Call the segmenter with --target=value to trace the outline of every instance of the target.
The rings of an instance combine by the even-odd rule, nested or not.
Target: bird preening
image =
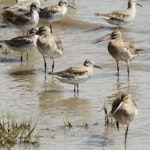
[[[127,93],[123,93],[115,100],[114,101],[112,104],[112,108],[111,113],[114,118],[115,118],[117,127],[119,131],[119,124],[123,124],[127,125],[127,127],[125,133],[125,139],[124,143],[126,144],[127,136],[130,122],[134,119],[138,112],[136,104],[132,99],[132,97],[130,93],[126,92]]]

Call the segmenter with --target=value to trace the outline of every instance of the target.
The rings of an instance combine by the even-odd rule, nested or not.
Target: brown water
[[[104,21],[94,16],[94,12],[109,12],[119,8],[121,9],[126,8],[127,1],[113,0],[96,0],[92,1],[82,0],[74,0],[76,10],[69,9],[68,13],[64,19],[59,22],[54,24],[54,32],[61,37],[65,51],[64,57],[56,60],[55,71],[62,70],[72,65],[77,65],[82,64],[84,60],[88,58],[92,60],[103,68],[102,70],[95,69],[95,74],[90,80],[80,85],[80,90],[79,97],[75,99],[72,85],[64,84],[56,80],[52,80],[51,76],[47,76],[46,82],[44,76],[44,68],[43,59],[37,49],[29,53],[29,62],[24,61],[22,66],[20,62],[20,53],[13,52],[8,56],[6,60],[0,63],[0,82],[1,86],[0,95],[0,111],[3,115],[8,112],[15,114],[20,119],[28,118],[32,117],[33,123],[37,123],[37,129],[42,138],[40,138],[40,146],[36,147],[23,145],[18,145],[12,148],[14,150],[20,149],[21,150],[33,149],[40,150],[46,150],[53,149],[58,150],[62,149],[71,150],[85,150],[92,149],[97,150],[101,149],[106,150],[120,150],[125,149],[124,144],[124,134],[126,126],[122,126],[119,133],[116,128],[111,129],[104,126],[104,112],[102,111],[104,100],[109,111],[110,110],[112,102],[120,92],[124,92],[128,91],[132,93],[133,97],[137,104],[139,113],[135,120],[130,124],[126,150],[147,150],[150,146],[150,128],[149,130],[150,120],[149,114],[150,108],[150,86],[149,88],[150,82],[149,74],[150,68],[150,53],[149,49],[150,45],[150,18],[149,20],[150,12],[150,0],[145,0],[139,2],[145,7],[137,7],[137,15],[134,21],[120,29],[123,35],[123,38],[129,41],[139,48],[143,48],[145,50],[140,53],[130,65],[130,79],[127,79],[126,64],[122,62],[120,64],[120,78],[118,79],[116,75],[116,64],[114,60],[109,54],[107,50],[107,46],[108,42],[105,42],[93,45],[92,41],[99,37],[111,32],[113,27]],[[22,32],[12,27],[10,28],[1,28],[0,40],[12,38],[21,34]],[[70,130],[61,128],[68,120],[73,126]],[[51,2],[42,0],[41,3],[43,7],[56,2],[56,1]],[[12,1],[0,1],[3,7],[7,4],[12,4]],[[48,66],[48,70],[51,71],[51,59],[47,60]],[[87,123],[89,128],[85,129],[83,126]],[[104,25],[104,29],[100,27]]]

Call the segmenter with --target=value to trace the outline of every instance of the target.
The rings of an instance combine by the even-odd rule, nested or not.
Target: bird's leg
[[[77,86],[77,92],[79,92],[79,84],[75,85]]]
[[[80,85],[76,84],[74,86],[74,94],[75,98],[78,98],[79,92],[79,86]]]
[[[76,85],[74,85],[74,94],[76,91]]]
[[[129,77],[129,62],[127,62],[127,71]]]
[[[77,84],[77,98],[79,94],[79,84]]]
[[[116,121],[116,125],[119,132],[119,123],[120,122]]]
[[[50,29],[52,34],[53,33],[52,26],[51,22],[50,24]]]
[[[119,77],[119,64],[117,60],[116,59],[117,67],[117,74]]]
[[[28,53],[27,51],[26,59],[28,62]]]
[[[44,58],[43,56],[44,60],[45,72],[46,74],[47,64],[46,66],[46,61],[45,56]]]
[[[54,71],[54,57],[52,60],[52,74]]]
[[[20,56],[21,63],[21,65],[23,60],[22,55],[22,50],[21,52],[21,58]]]
[[[129,125],[127,125],[127,128],[125,132],[125,142],[124,142],[126,145],[126,141],[128,132]]]

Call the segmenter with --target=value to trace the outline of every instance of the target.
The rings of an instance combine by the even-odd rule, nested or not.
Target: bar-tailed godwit
[[[135,102],[133,102],[131,94],[127,93],[122,93],[120,97],[115,100],[112,105],[112,108],[111,113],[114,118],[115,118],[117,127],[119,131],[119,123],[122,124],[126,124],[127,126],[125,133],[125,144],[126,142],[128,131],[129,125],[130,123],[134,118],[137,114],[138,111]]]
[[[41,27],[40,27],[37,33],[39,36],[38,40],[37,41],[37,47],[39,51],[42,55],[44,59],[45,71],[46,74],[47,65],[46,64],[46,58],[51,58],[53,62],[52,65],[52,73],[54,69],[54,59],[62,55],[63,53],[63,48],[62,43],[60,38],[52,33],[51,32],[49,27],[45,26]]]
[[[117,75],[119,75],[119,63],[117,62],[122,61],[126,62],[127,66],[128,77],[129,75],[129,63],[138,55],[138,51],[142,51],[142,49],[136,49],[133,45],[128,42],[126,42],[123,38],[122,40],[121,32],[118,30],[114,30],[112,33],[105,36],[101,38],[96,40],[93,44],[107,40],[111,40],[110,41],[108,45],[108,50],[111,56],[116,60],[117,66]]]

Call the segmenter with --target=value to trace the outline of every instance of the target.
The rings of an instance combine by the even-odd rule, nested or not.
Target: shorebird
[[[4,8],[4,9],[15,12],[22,13],[30,10],[30,7],[32,3],[35,3],[39,8],[40,6],[40,0],[16,0],[17,3],[11,6],[7,7]]]
[[[126,145],[126,141],[128,132],[129,125],[130,123],[134,118],[137,114],[138,112],[137,107],[135,103],[135,102],[132,101],[132,96],[128,93],[123,93],[122,95],[113,102],[112,107],[111,113],[114,118],[115,118],[117,127],[119,131],[119,123],[122,124],[126,124],[127,126],[125,133],[125,143]]]
[[[129,0],[128,3],[128,8],[124,10],[120,10],[114,11],[110,13],[103,14],[99,13],[95,13],[96,16],[100,16],[104,19],[109,23],[113,25],[115,25],[119,27],[126,24],[135,18],[136,14],[136,5],[138,5],[142,7],[143,6],[138,3],[137,4],[137,0]]]
[[[44,60],[45,70],[45,74],[46,72],[47,67],[46,62],[46,58],[51,58],[53,62],[52,65],[52,73],[54,69],[54,59],[62,55],[63,53],[63,48],[62,43],[60,38],[55,35],[51,33],[50,28],[46,26],[41,26],[43,27],[40,27],[37,33],[39,36],[38,40],[37,41],[37,47],[39,51],[42,55]]]
[[[92,77],[93,73],[93,67],[95,67],[100,69],[102,68],[94,64],[95,63],[91,60],[87,59],[83,62],[85,63],[81,66],[79,66],[69,67],[68,69],[61,71],[53,73],[49,73],[55,76],[55,78],[64,83],[73,84],[74,86],[74,92],[79,91],[79,84],[86,81],[90,78]]]
[[[96,40],[93,44],[104,41],[109,40],[110,40],[109,44],[108,45],[108,50],[111,56],[116,60],[117,66],[117,74],[119,77],[119,63],[117,62],[122,61],[126,62],[127,66],[127,72],[129,77],[129,63],[137,56],[139,51],[142,51],[142,49],[136,49],[133,45],[128,42],[126,42],[123,38],[122,40],[121,32],[118,30],[114,30],[111,34],[107,34],[107,35],[101,38]]]
[[[24,30],[22,31],[25,32],[31,29],[31,28],[35,28],[37,25],[39,21],[39,15],[38,10],[39,10],[38,6],[34,3],[32,3],[30,7],[30,12],[23,14],[19,14],[12,11],[7,10],[2,14],[4,22],[5,22],[14,26],[17,28],[22,29],[20,30]]]
[[[36,41],[38,37],[38,35],[36,35],[37,29],[38,28],[33,28],[29,31],[28,35],[24,36],[20,36],[12,39],[10,40],[1,40],[0,43],[0,47],[5,50],[11,50],[21,52],[21,58],[20,56],[21,63],[23,59],[22,58],[22,54],[23,52],[27,52],[27,60],[28,58],[28,50],[30,50],[30,51],[34,49],[35,49],[36,45]]]
[[[50,23],[51,33],[52,31],[52,23],[61,19],[67,12],[67,7],[70,7],[75,9],[74,7],[69,4],[67,0],[60,0],[58,3],[58,5],[54,5],[47,7],[46,7],[42,9],[41,8],[39,13],[40,19],[41,21],[45,21]]]

